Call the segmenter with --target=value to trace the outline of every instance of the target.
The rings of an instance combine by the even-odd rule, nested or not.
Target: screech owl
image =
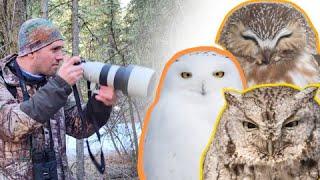
[[[272,180],[270,179],[285,180],[293,179],[297,180],[316,179],[320,176],[320,106],[314,99],[317,88],[313,87],[309,87],[300,91],[291,87],[283,86],[272,86],[268,87],[260,87],[241,94],[233,91],[225,92],[225,97],[227,102],[227,106],[223,113],[215,136],[208,149],[204,163],[203,176],[205,180],[218,179]]]
[[[172,179],[177,180],[195,180],[199,178],[200,164],[200,160],[203,150],[208,142],[211,133],[211,129],[214,124],[217,115],[224,103],[222,89],[226,87],[231,87],[239,89],[243,89],[245,85],[241,79],[243,71],[238,69],[234,61],[222,54],[215,52],[211,50],[200,50],[182,55],[170,66],[166,75],[160,97],[155,107],[152,111],[148,125],[144,144],[143,157],[144,172],[147,180],[168,180]]]
[[[316,32],[313,31],[311,23],[303,12],[302,12],[291,3],[287,2],[268,2],[262,1],[248,3],[231,12],[230,16],[226,17],[225,23],[221,25],[221,31],[217,38],[217,43],[231,52],[239,61],[245,72],[249,86],[257,84],[274,83],[283,82],[297,85],[302,87],[308,84],[319,82],[320,78],[320,73],[318,61],[315,58],[317,51]]]

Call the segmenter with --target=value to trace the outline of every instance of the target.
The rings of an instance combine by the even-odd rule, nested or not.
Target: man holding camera
[[[72,94],[72,86],[83,76],[83,70],[81,66],[75,64],[80,61],[80,57],[68,57],[64,56],[63,51],[64,42],[60,31],[49,21],[45,19],[37,18],[29,20],[22,24],[19,34],[19,53],[8,56],[0,61],[1,74],[0,83],[0,179],[72,179],[68,168],[66,152],[66,134],[70,135],[76,138],[84,138],[92,135],[95,131],[106,123],[110,114],[112,106],[116,100],[116,95],[112,88],[105,86],[101,86],[97,95],[90,97],[83,111],[84,117],[82,122],[74,100]]]

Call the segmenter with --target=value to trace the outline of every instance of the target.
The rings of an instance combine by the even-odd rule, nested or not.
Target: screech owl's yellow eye
[[[215,77],[220,78],[224,77],[225,74],[224,71],[216,71],[218,72],[214,72],[213,75]]]
[[[190,72],[183,72],[179,75],[181,75],[181,77],[185,79],[190,78],[192,77],[192,73]]]

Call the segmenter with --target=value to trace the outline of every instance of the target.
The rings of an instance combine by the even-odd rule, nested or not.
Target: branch
[[[106,126],[107,128],[108,133],[109,132],[111,139],[111,140],[116,151],[120,158],[123,159],[122,155],[121,155],[120,151],[115,142],[112,131],[108,126]]]
[[[9,45],[10,44],[5,44],[1,46],[0,49],[5,55],[6,51],[5,53],[5,47]]]
[[[132,102],[136,110],[138,118],[140,125],[141,128],[142,126],[142,122],[140,114],[137,103],[133,100],[132,101]]]
[[[125,60],[124,54],[121,54],[123,53],[119,50],[117,42],[115,36],[115,34],[113,26],[114,16],[115,16],[112,7],[111,9],[111,14],[110,29],[111,35],[114,42],[115,47],[114,47],[117,52],[120,56],[122,60],[122,65],[126,65]]]
[[[70,1],[66,1],[68,2],[64,2],[52,7],[50,6],[52,5],[49,5],[49,9],[51,9],[47,12],[49,13],[54,10],[61,6],[65,5],[66,4],[68,4],[68,6],[70,5],[67,3],[70,3]]]
[[[84,20],[80,15],[81,14],[78,14],[78,18],[83,21],[83,24],[92,36],[97,40],[99,40],[99,39],[91,30],[87,24],[90,24]]]

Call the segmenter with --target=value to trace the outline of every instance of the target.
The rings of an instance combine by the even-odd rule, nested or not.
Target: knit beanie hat
[[[58,40],[63,40],[63,38],[60,32],[52,23],[52,22],[46,19],[40,18],[35,18],[33,19],[27,20],[27,21],[23,23],[20,29],[18,36],[18,43],[19,51],[18,56],[21,57],[38,50]]]

